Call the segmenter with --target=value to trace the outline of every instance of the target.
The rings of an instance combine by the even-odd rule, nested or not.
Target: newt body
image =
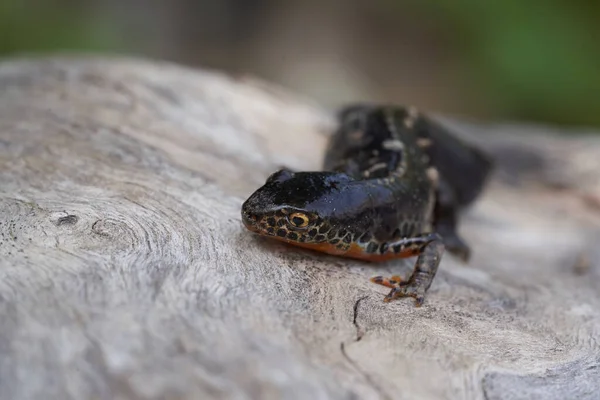
[[[271,175],[263,186],[253,193],[242,205],[242,222],[251,231],[299,246],[336,255],[372,261],[418,256],[412,275],[405,281],[396,276],[390,278],[374,277],[371,281],[392,288],[385,301],[408,296],[413,297],[417,305],[421,305],[436,273],[440,260],[445,249],[467,262],[471,250],[456,232],[458,211],[473,201],[481,191],[492,167],[490,160],[479,150],[460,141],[435,122],[411,108],[364,105],[352,105],[339,112],[339,125],[329,144],[322,171],[298,172],[282,169]]]

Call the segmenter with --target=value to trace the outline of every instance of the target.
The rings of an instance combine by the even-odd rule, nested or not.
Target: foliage
[[[0,54],[7,55],[25,51],[29,52],[61,50],[75,51],[82,50],[93,50],[97,51],[117,49],[121,47],[120,42],[106,22],[96,17],[83,15],[81,10],[56,6],[50,2],[36,2],[35,7],[31,3],[20,0],[0,0]]]
[[[449,34],[450,40],[462,57],[462,67],[490,105],[506,116],[567,124],[600,125],[600,47],[597,42],[600,37],[600,26],[597,22],[600,16],[600,2],[593,0],[546,0],[542,2],[515,0],[492,1],[488,0],[459,0],[445,1],[423,0],[391,0],[397,9],[408,5],[444,25]]]

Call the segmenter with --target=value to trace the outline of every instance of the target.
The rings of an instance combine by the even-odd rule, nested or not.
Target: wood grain
[[[382,302],[385,290],[367,281],[373,275],[410,271],[410,261],[376,265],[321,255],[258,238],[241,228],[240,203],[279,166],[308,170],[318,169],[333,121],[328,111],[266,83],[152,61],[128,59],[58,57],[5,60],[0,67],[0,399],[568,399],[600,399],[600,163],[599,139],[574,132],[566,138],[550,127],[474,124],[439,118],[496,156],[498,167],[485,196],[467,212],[460,231],[473,247],[473,261],[466,266],[447,254],[422,309],[410,301]]]

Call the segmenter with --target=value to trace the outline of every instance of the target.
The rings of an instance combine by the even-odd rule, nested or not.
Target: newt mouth
[[[258,232],[259,230],[257,224],[257,218],[249,213],[245,211],[242,211],[242,222],[247,229],[254,232]]]

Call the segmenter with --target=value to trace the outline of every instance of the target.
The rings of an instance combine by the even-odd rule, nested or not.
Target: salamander
[[[470,248],[457,232],[459,212],[476,199],[484,187],[493,165],[491,159],[479,149],[461,140],[446,128],[413,107],[370,104],[352,104],[339,110],[337,128],[330,140],[321,171],[296,172],[286,168],[274,172],[241,206],[242,223],[250,231],[302,247],[335,255],[369,261],[378,261],[417,256],[412,275],[405,280],[398,276],[370,278],[372,282],[392,289],[383,301],[406,297],[414,298],[416,306],[421,306],[438,269],[440,261],[445,250],[467,263],[470,257]]]

